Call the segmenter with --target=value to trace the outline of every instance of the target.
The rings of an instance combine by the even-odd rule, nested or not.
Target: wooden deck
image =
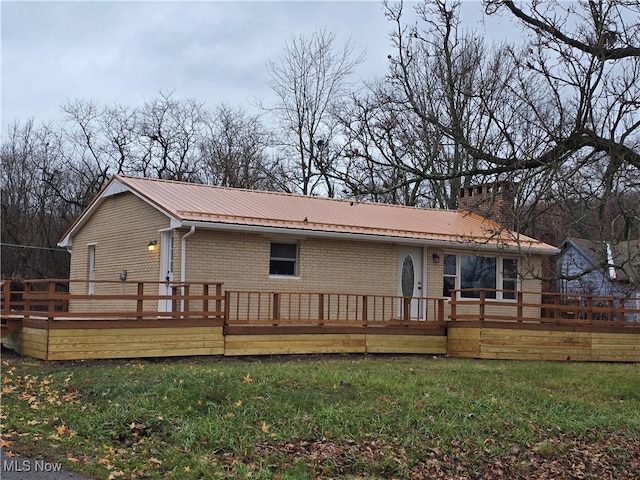
[[[525,292],[517,292],[511,306],[491,299],[491,290],[477,291],[477,298],[464,298],[459,294],[451,300],[451,315],[447,330],[449,356],[490,359],[601,361],[622,362],[640,362],[640,306],[633,300],[608,297],[595,297],[587,295],[542,293],[540,303],[525,302]],[[527,316],[522,313],[533,308],[540,313],[536,316]]]
[[[452,300],[441,298],[406,298],[394,296],[318,292],[271,292],[225,291],[221,283],[172,284],[169,289],[156,282],[92,282],[92,295],[86,292],[89,283],[64,280],[28,281],[21,291],[12,291],[8,283],[2,284],[2,344],[25,355],[48,360],[213,355],[250,355],[340,353],[428,354],[478,358],[530,359],[640,362],[640,318],[640,310],[619,299],[571,296],[530,292],[515,292],[512,301],[495,301],[491,291],[477,291],[472,299],[460,291]]]

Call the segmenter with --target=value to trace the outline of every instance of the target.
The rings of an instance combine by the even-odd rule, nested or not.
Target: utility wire
[[[11,247],[15,248],[34,249],[38,250],[59,251],[67,251],[66,249],[58,247],[55,248],[51,247],[34,246],[30,245],[23,245],[4,243],[0,243],[1,248],[2,247]]]

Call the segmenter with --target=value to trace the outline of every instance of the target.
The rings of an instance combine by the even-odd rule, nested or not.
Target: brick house
[[[117,175],[112,178],[66,233],[58,244],[71,252],[70,278],[97,281],[70,285],[73,293],[95,293],[100,287],[99,280],[158,280],[161,295],[174,282],[223,281],[225,289],[264,291],[342,292],[421,297],[447,297],[453,288],[495,288],[495,300],[509,302],[515,299],[514,291],[541,292],[541,282],[536,278],[543,257],[558,253],[556,248],[503,227],[495,222],[464,210],[438,210],[260,191],[227,188],[171,181]],[[473,208],[509,189],[473,188],[461,192],[461,208]],[[412,310],[412,317],[419,318],[423,313]],[[492,205],[509,204],[500,200]]]

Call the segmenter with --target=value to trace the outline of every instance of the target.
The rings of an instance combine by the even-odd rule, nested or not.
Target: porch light
[[[153,240],[149,242],[148,247],[148,251],[150,252],[154,252],[156,249],[158,243],[157,240]]]
[[[436,253],[433,253],[432,255],[432,259],[433,263],[438,264],[440,260],[440,256]]]

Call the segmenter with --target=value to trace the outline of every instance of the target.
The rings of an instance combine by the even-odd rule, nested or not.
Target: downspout
[[[187,238],[193,235],[196,230],[196,226],[191,226],[190,231],[183,235],[181,239],[181,267],[180,280],[182,285],[181,290],[183,296],[185,291],[184,288],[184,284],[186,281],[186,272],[187,248],[186,250],[187,242]],[[184,311],[184,300],[181,300],[181,311]]]

